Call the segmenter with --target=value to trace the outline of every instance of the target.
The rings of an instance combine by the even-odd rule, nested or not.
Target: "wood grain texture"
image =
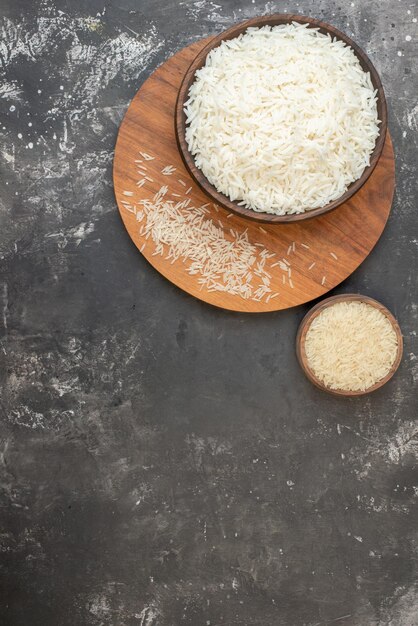
[[[196,55],[186,72],[180,87],[176,104],[175,120],[176,128],[176,137],[181,155],[189,172],[197,184],[217,203],[241,216],[261,222],[275,224],[305,221],[327,213],[349,200],[366,182],[374,170],[381,155],[385,142],[387,130],[387,106],[383,87],[377,71],[364,51],[344,33],[333,26],[317,19],[295,14],[274,14],[251,19],[235,25],[211,39]],[[193,156],[189,152],[185,137],[186,125],[186,117],[184,111],[184,104],[188,98],[189,89],[195,78],[195,72],[203,66],[210,51],[221,44],[225,40],[233,39],[243,33],[251,27],[273,26],[292,23],[294,21],[307,24],[323,33],[343,41],[353,49],[364,71],[370,72],[372,83],[377,92],[377,108],[378,118],[381,122],[375,147],[370,158],[370,163],[358,180],[353,182],[342,196],[326,205],[303,213],[291,215],[275,215],[257,212],[239,205],[220,192],[209,182],[200,169],[196,167]]]
[[[183,197],[187,187],[193,187],[189,196],[196,207],[210,201],[200,187],[196,185],[185,167],[178,150],[175,137],[174,122],[175,105],[179,87],[190,62],[208,41],[204,40],[183,49],[160,66],[142,86],[134,98],[121,125],[116,146],[114,164],[114,188],[119,211],[130,236],[139,250],[146,243],[143,255],[166,278],[186,292],[210,304],[230,310],[248,312],[267,312],[296,306],[322,296],[349,276],[365,259],[381,236],[390,212],[395,182],[393,149],[389,133],[381,157],[373,174],[361,190],[346,203],[330,213],[305,222],[289,224],[263,225],[263,232],[257,222],[234,215],[228,219],[226,210],[220,208],[218,214],[211,203],[209,216],[216,222],[221,219],[227,236],[230,228],[242,233],[247,228],[249,240],[253,243],[262,243],[280,258],[286,256],[289,247],[295,242],[296,251],[290,254],[294,289],[287,283],[282,285],[282,271],[273,274],[271,287],[281,295],[269,301],[256,302],[223,292],[209,292],[201,289],[196,277],[188,274],[186,265],[180,260],[172,264],[160,256],[153,256],[154,247],[139,234],[140,227],[134,214],[124,208],[123,201],[150,198],[164,185],[168,185],[171,192]],[[135,160],[140,158],[139,151],[148,153],[156,158],[145,163],[150,180],[140,189],[136,185],[139,177]],[[161,171],[165,165],[173,165],[177,169],[173,176],[162,176]],[[134,193],[132,198],[123,195],[125,191]]]
[[[299,362],[305,374],[312,383],[322,390],[337,396],[351,397],[364,395],[372,392],[378,389],[388,382],[393,376],[397,370],[400,364],[403,352],[403,339],[401,330],[397,321],[388,309],[381,303],[369,297],[358,294],[341,294],[322,301],[312,308],[304,317],[299,327],[296,339],[296,351]],[[364,391],[351,391],[334,389],[330,389],[323,384],[315,375],[309,366],[305,349],[306,335],[314,319],[323,311],[327,308],[339,302],[353,302],[353,301],[366,303],[374,307],[383,313],[389,320],[396,334],[398,343],[398,348],[397,355],[393,364],[386,376]]]

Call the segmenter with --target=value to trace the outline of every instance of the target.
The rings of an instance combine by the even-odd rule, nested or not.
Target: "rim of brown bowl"
[[[342,294],[340,295],[332,296],[323,300],[310,309],[300,323],[296,338],[296,352],[299,363],[306,376],[316,387],[333,395],[337,396],[354,397],[368,394],[378,389],[384,385],[393,377],[399,366],[402,358],[403,350],[403,341],[402,332],[396,319],[390,311],[380,302],[370,297],[359,294]],[[324,383],[318,379],[308,365],[308,361],[305,350],[306,335],[312,322],[322,311],[338,302],[350,302],[353,301],[363,302],[376,308],[384,314],[390,322],[396,334],[398,342],[398,350],[395,360],[386,376],[364,391],[351,391],[339,389],[333,389],[326,387]]]
[[[383,86],[377,71],[367,55],[353,40],[333,26],[320,20],[296,14],[274,14],[254,18],[234,25],[216,36],[196,55],[183,78],[179,90],[175,107],[175,133],[180,154],[187,169],[196,183],[218,204],[238,215],[260,222],[273,224],[284,223],[292,223],[307,220],[328,213],[350,199],[365,183],[372,173],[381,155],[385,141],[387,129],[387,106]],[[208,53],[223,41],[233,39],[250,27],[260,27],[266,25],[276,25],[290,23],[294,21],[317,28],[323,33],[328,33],[351,46],[359,60],[362,68],[370,73],[373,86],[377,91],[377,105],[378,117],[381,121],[378,138],[370,158],[370,165],[366,167],[359,179],[353,182],[342,196],[323,207],[310,210],[297,214],[276,215],[245,208],[232,201],[226,196],[215,189],[196,165],[193,157],[190,153],[185,139],[186,121],[184,110],[184,104],[187,99],[189,90],[195,76],[196,71],[204,65]]]

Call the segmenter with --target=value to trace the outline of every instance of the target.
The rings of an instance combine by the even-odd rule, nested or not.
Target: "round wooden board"
[[[191,198],[190,206],[198,207],[211,201],[189,176],[177,148],[174,126],[175,104],[179,87],[184,74],[198,51],[207,43],[208,38],[191,45],[177,53],[160,66],[142,86],[132,101],[120,127],[116,146],[114,164],[114,186],[117,203],[123,222],[134,243],[151,264],[170,281],[188,293],[210,304],[227,309],[245,312],[265,312],[290,308],[320,297],[347,278],[366,258],[381,236],[390,212],[395,186],[395,173],[392,143],[388,133],[382,156],[374,172],[368,181],[350,201],[328,214],[301,223],[273,225],[263,224],[227,213],[226,209],[209,204],[207,217],[212,219],[215,224],[222,223],[227,238],[231,238],[230,228],[239,233],[246,231],[250,242],[262,244],[277,256],[268,260],[270,266],[284,257],[291,263],[291,281],[286,277],[283,285],[283,271],[277,266],[270,270],[272,291],[280,294],[275,298],[247,299],[221,291],[209,291],[198,283],[198,275],[189,275],[187,261],[178,260],[173,263],[160,255],[154,255],[155,247],[151,239],[146,240],[140,233],[140,225],[132,208],[139,201],[153,197],[164,184],[170,187],[166,198],[176,200]],[[140,165],[145,165],[147,178],[141,188],[136,185],[144,177],[137,172]],[[163,175],[161,170],[169,164],[177,169],[172,175]],[[141,152],[153,156],[152,160],[144,160]],[[191,187],[189,195],[184,194]]]

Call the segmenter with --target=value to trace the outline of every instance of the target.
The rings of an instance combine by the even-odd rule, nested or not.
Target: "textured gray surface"
[[[417,6],[398,0],[276,2],[125,0],[101,2],[94,0],[1,0],[0,74],[1,156],[0,212],[1,410],[0,439],[0,531],[1,623],[9,625],[290,626],[342,624],[352,626],[413,626],[418,624],[418,582],[417,298],[418,236],[415,198],[418,117]],[[328,20],[353,36],[369,53],[382,76],[390,109],[390,126],[397,155],[397,190],[393,211],[382,239],[365,263],[338,291],[361,291],[381,300],[397,315],[405,336],[405,356],[397,377],[382,390],[367,398],[343,401],[321,394],[303,378],[294,355],[294,335],[305,308],[261,316],[231,314],[199,303],[165,281],[138,254],[119,221],[112,190],[112,157],[118,126],[133,95],[154,68],[181,47],[241,19],[286,8]]]

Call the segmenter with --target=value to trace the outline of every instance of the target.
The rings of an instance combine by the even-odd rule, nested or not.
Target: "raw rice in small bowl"
[[[181,155],[192,177],[216,202],[229,210],[249,218],[272,223],[299,221],[320,215],[336,208],[357,192],[370,176],[382,152],[387,131],[387,111],[383,88],[376,70],[364,52],[350,39],[332,26],[311,18],[295,15],[273,15],[253,19],[233,27],[211,40],[194,59],[181,84],[176,105],[176,134]]]

